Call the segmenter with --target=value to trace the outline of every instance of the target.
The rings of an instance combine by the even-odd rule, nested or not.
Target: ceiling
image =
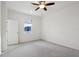
[[[41,9],[40,9],[36,11],[34,11],[37,6],[32,5],[31,3],[34,2],[38,2],[36,1],[7,1],[6,4],[9,9],[11,9],[24,13],[38,16],[42,16],[52,12],[54,13],[63,9],[67,7],[71,6],[75,4],[79,4],[79,2],[77,1],[54,1],[55,3],[56,4],[52,6],[48,6],[47,9],[49,10],[45,11]],[[49,2],[54,2],[52,1],[46,1]]]

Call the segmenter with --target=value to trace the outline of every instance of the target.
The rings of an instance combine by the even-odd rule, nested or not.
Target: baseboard
[[[74,50],[79,51],[78,49],[73,48],[66,46],[59,44],[46,40],[42,39],[42,40],[55,45],[67,48]]]
[[[35,41],[33,42],[38,41],[43,39],[37,39],[35,40],[25,42],[21,42],[13,44],[8,44],[8,46],[16,45],[21,44],[32,42]]]
[[[8,46],[17,45],[20,43],[15,43],[13,44],[8,44]]]
[[[43,40],[41,39],[36,39],[38,40],[34,40],[25,42],[19,42],[19,44],[21,44],[33,42]]]
[[[1,51],[1,55],[0,56],[8,52],[8,48],[7,50]]]

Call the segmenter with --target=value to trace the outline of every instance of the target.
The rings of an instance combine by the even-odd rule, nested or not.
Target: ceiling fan
[[[39,6],[34,10],[36,11],[41,8],[45,10],[46,12],[47,10],[47,8],[45,7],[50,6],[56,4],[54,2],[50,3],[46,3],[46,1],[40,1],[37,3],[31,3],[34,5]]]

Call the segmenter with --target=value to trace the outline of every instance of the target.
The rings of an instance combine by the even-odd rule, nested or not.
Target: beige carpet
[[[52,44],[48,42],[44,41],[32,41],[34,42],[24,43],[26,44],[21,44],[17,45],[9,46],[9,51],[6,53],[0,56],[3,57],[79,57],[79,51],[75,50],[65,47],[58,45],[52,43]]]

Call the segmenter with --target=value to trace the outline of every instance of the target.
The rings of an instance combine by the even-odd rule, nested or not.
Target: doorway
[[[7,41],[8,45],[18,44],[19,43],[18,36],[18,21],[16,20],[11,20],[11,19],[7,21]]]

